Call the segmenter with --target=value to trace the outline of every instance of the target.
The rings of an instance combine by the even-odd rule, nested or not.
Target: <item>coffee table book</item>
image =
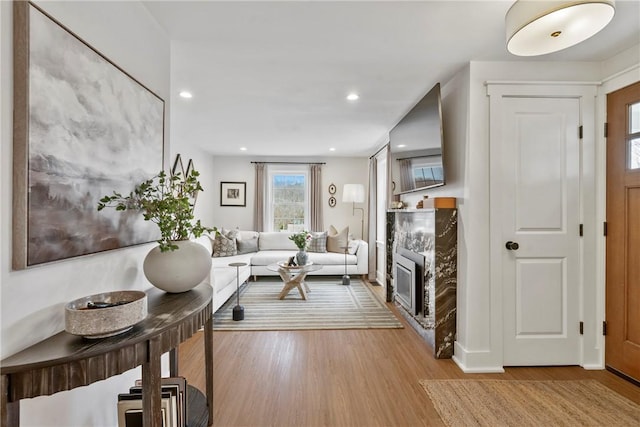
[[[186,427],[188,418],[187,405],[188,400],[187,392],[188,394],[187,380],[183,377],[165,377],[161,379],[162,391],[170,391],[176,395],[178,427]],[[142,379],[136,379],[134,387],[130,388],[130,393],[142,391]]]
[[[118,427],[132,427],[143,426],[142,397],[142,393],[122,393],[118,395]],[[176,401],[175,396],[171,396],[171,392],[161,392],[161,399],[162,427],[177,427],[177,421]]]

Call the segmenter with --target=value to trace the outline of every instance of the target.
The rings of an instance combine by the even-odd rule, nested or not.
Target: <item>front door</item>
[[[503,99],[502,130],[501,194],[496,196],[501,201],[502,245],[503,325],[504,365],[572,365],[580,363],[579,316],[580,290],[580,179],[579,100],[575,98],[536,98],[515,97]]]
[[[608,367],[640,381],[640,82],[607,95],[607,118],[608,126],[607,149],[607,201],[606,280],[606,312],[607,330],[605,350],[605,362]]]

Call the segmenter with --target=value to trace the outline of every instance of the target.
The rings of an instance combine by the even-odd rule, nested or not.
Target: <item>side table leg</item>
[[[169,351],[169,364],[170,376],[173,377],[177,377],[179,374],[179,365],[178,350],[179,349],[175,348]]]
[[[159,337],[154,337],[148,341],[148,349],[147,360],[142,366],[142,378],[143,394],[142,398],[143,408],[143,425],[146,427],[162,427],[161,400],[160,390],[161,388],[161,363],[160,344]]]
[[[206,396],[209,413],[208,416],[208,426],[213,426],[213,316],[210,316],[208,320],[205,322],[204,329],[205,362],[206,388]]]

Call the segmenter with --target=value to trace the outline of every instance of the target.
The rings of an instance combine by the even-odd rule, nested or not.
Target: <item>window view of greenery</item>
[[[273,230],[287,230],[290,223],[294,225],[294,231],[299,231],[298,228],[304,227],[305,221],[305,198],[306,188],[305,175],[299,174],[277,174],[272,177],[271,189],[272,187]]]

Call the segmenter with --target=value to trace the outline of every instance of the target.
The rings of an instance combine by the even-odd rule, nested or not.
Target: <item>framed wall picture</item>
[[[334,195],[336,192],[336,188],[335,184],[331,183],[328,188],[329,194]]]
[[[14,90],[13,157],[13,239],[12,264],[14,270],[88,254],[154,241],[159,238],[159,229],[136,212],[97,212],[97,203],[101,197],[114,191],[126,194],[133,190],[136,184],[153,177],[163,169],[164,129],[164,101],[141,83],[32,3],[19,1],[14,3]]]
[[[246,206],[246,182],[220,182],[220,206]]]

